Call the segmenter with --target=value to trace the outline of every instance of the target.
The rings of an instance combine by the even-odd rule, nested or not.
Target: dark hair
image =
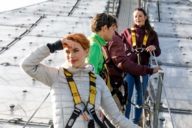
[[[99,32],[103,26],[107,25],[108,28],[112,26],[112,25],[116,25],[117,27],[117,21],[115,17],[109,14],[104,13],[100,13],[98,14],[94,17],[93,18],[91,21],[91,28],[92,32]]]
[[[146,21],[145,22],[145,29],[150,33],[152,30],[153,32],[153,29],[150,24],[149,19],[149,17],[147,15],[146,11],[142,8],[135,8],[134,12],[135,11],[141,11],[144,15],[145,16],[147,17]]]

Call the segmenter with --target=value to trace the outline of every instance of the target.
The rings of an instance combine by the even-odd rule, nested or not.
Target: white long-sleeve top
[[[65,68],[73,74],[73,78],[76,84],[81,97],[81,100],[85,103],[87,103],[89,96],[89,72],[93,70],[92,65],[87,65],[83,68],[77,69],[67,66],[62,67],[58,68],[48,66],[41,63],[43,59],[50,55],[49,48],[46,46],[42,46],[38,48],[27,57],[23,61],[21,66],[26,73],[37,80],[52,88],[51,93],[53,108],[53,118],[54,128],[65,128],[66,124],[70,117],[74,109],[74,105],[73,98],[70,91],[69,86],[63,71],[63,68]],[[137,126],[127,119],[119,110],[114,100],[103,79],[98,75],[96,75],[96,89],[97,91],[95,105],[95,111],[99,118],[99,110],[103,110],[104,113],[111,122],[118,128],[136,128]],[[87,128],[88,122],[83,119],[80,115],[75,122],[72,128]],[[98,128],[97,124],[95,128]]]

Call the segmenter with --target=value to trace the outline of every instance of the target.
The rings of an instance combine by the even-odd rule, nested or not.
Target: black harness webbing
[[[72,77],[72,74],[65,69],[64,68],[64,73],[65,75],[69,86],[73,97],[74,105],[74,110],[70,118],[69,119],[65,128],[71,128],[76,120],[83,111],[84,108],[83,107],[81,103],[81,98],[80,96],[77,88]]]
[[[110,82],[112,81],[109,76],[108,73],[109,75],[109,70],[108,72],[107,68],[106,61],[104,64],[104,67],[106,71],[107,76],[107,80],[105,80],[106,83],[109,89],[110,87],[112,88],[111,91],[112,96],[116,95],[120,103],[124,110],[124,106],[126,105],[127,91],[126,92],[127,88],[127,85],[124,85],[122,82],[122,86],[123,86],[125,91],[125,95],[123,95],[121,91],[119,89],[120,86],[114,83],[117,83],[115,82]],[[104,47],[102,47],[102,49],[104,60],[107,61],[107,60],[109,57],[109,55],[107,53],[107,49]],[[101,77],[103,78],[102,75]]]
[[[89,72],[90,86],[89,92],[89,97],[88,101],[86,105],[82,101],[76,85],[73,79],[73,77],[71,73],[68,70],[64,69],[64,73],[66,77],[68,84],[70,88],[71,93],[73,97],[74,105],[74,110],[70,118],[69,119],[65,128],[71,128],[76,120],[83,112],[87,111],[88,113],[93,119],[90,120],[89,119],[88,128],[94,128],[94,122],[93,120],[101,127],[99,128],[107,128],[107,127],[104,123],[100,121],[96,114],[95,109],[95,105],[96,91],[96,87],[95,80],[96,78],[94,74],[95,73]]]
[[[118,98],[120,103],[123,107],[123,112],[124,110],[124,105],[126,105],[127,95],[128,97],[128,93],[126,90],[124,96],[121,91],[120,92],[119,88],[113,88],[113,90],[111,92],[112,96],[116,94],[116,95]],[[127,89],[127,85],[123,84],[124,89]]]
[[[133,49],[131,50],[136,53],[137,57],[137,61],[139,65],[141,61],[140,54],[140,53],[144,52],[145,48],[142,47],[144,46],[145,47],[147,43],[149,35],[146,33],[145,34],[143,38],[143,42],[142,46],[138,47],[136,41],[137,43],[136,38],[136,32],[135,28],[131,28],[131,32],[132,46]]]

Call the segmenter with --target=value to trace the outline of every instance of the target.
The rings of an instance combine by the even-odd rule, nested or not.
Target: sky
[[[45,1],[47,0],[0,0],[0,12],[11,10],[22,7],[34,4]]]

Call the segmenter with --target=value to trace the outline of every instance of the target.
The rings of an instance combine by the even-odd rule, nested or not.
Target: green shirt
[[[102,71],[104,64],[104,59],[102,51],[102,46],[105,46],[106,45],[106,41],[101,37],[98,34],[94,33],[90,36],[90,48],[88,58],[89,65],[90,64],[94,66],[94,70],[96,74],[98,74]]]

